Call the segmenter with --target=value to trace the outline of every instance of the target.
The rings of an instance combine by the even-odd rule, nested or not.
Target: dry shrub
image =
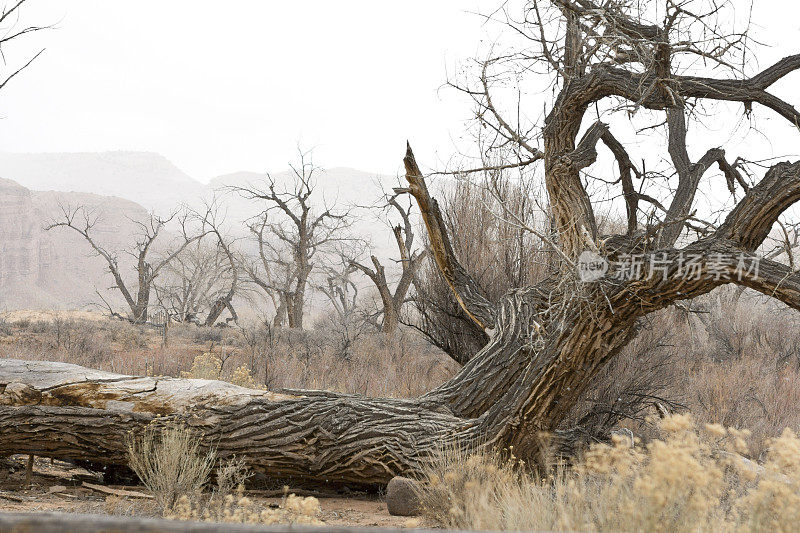
[[[170,339],[168,347],[162,346],[160,331],[110,319],[83,324],[82,319],[73,319],[79,330],[92,332],[95,345],[101,348],[91,360],[57,346],[55,328],[48,322],[42,330],[33,322],[25,329],[8,322],[11,335],[0,338],[0,357],[69,362],[113,372],[132,375],[173,376],[223,380],[255,389],[317,388],[382,397],[414,397],[436,387],[455,373],[458,365],[414,332],[401,331],[391,339],[378,332],[365,333],[351,344],[347,358],[341,358],[339,341],[329,330],[296,331],[273,327],[219,328],[223,333],[223,346],[195,345],[198,328],[190,324],[174,324],[169,331]],[[129,344],[127,339],[140,336],[148,342]]]
[[[311,497],[299,497],[293,494],[285,495],[282,502],[278,508],[265,507],[244,496],[242,490],[235,495],[230,493],[221,499],[213,499],[205,503],[199,502],[186,496],[179,497],[172,513],[166,516],[171,519],[214,522],[271,524],[325,525],[318,517],[321,509],[318,499]]]
[[[193,359],[191,369],[180,373],[182,378],[198,379],[217,380],[221,378],[223,361],[212,352],[207,352],[199,355]]]
[[[254,377],[249,369],[242,365],[237,367],[232,373],[228,380],[229,382],[239,386],[253,389],[262,388],[264,387],[257,383]]]
[[[148,489],[152,492],[163,514],[170,512],[180,496],[197,497],[208,480],[214,463],[215,455],[213,451],[202,452],[197,437],[189,429],[177,426],[158,428],[149,425],[140,436],[130,436],[127,441],[129,465]]]
[[[511,289],[533,285],[547,275],[547,265],[551,261],[550,252],[530,233],[496,215],[507,209],[518,219],[547,233],[547,216],[542,212],[535,199],[542,193],[525,175],[519,179],[507,173],[481,176],[474,183],[463,178],[445,186],[440,194],[442,210],[454,252],[463,266],[481,288],[490,301],[496,302]],[[415,278],[414,312],[404,319],[419,328],[432,343],[460,363],[465,363],[486,344],[487,338],[484,332],[463,312],[441,274],[430,254]],[[427,233],[422,231],[421,238],[427,242]]]
[[[631,445],[628,439],[618,438],[610,445],[594,445],[572,469],[558,468],[548,477],[540,479],[523,472],[515,461],[484,454],[466,455],[462,452],[447,452],[425,474],[420,494],[425,515],[443,527],[461,529],[502,530],[625,531],[795,531],[800,517],[800,439],[788,429],[778,438],[770,441],[765,463],[759,466],[745,458],[747,432],[710,424],[700,432],[688,415],[674,415],[661,421],[662,436],[644,445]]]
[[[253,474],[248,470],[244,458],[235,456],[231,458],[221,462],[215,471],[216,481],[215,495],[221,497],[225,497],[241,487],[243,488],[245,483]]]

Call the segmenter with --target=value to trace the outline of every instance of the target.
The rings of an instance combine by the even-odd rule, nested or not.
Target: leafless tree
[[[291,166],[293,182],[285,186],[276,183],[272,176],[266,175],[266,187],[233,187],[232,190],[251,200],[263,202],[265,211],[250,224],[250,231],[258,246],[258,260],[246,263],[245,268],[249,278],[269,296],[276,305],[275,325],[282,326],[284,315],[288,320],[288,327],[302,329],[309,278],[315,266],[314,259],[335,243],[347,239],[346,232],[351,223],[348,211],[338,211],[331,207],[318,208],[314,205],[319,194],[315,195],[317,167],[313,164],[310,152],[301,152],[299,164]]]
[[[486,333],[488,343],[447,382],[416,399],[368,398],[323,391],[304,391],[272,398],[260,393],[251,399],[216,405],[214,411],[174,407],[167,419],[188,419],[203,430],[204,444],[222,457],[246,450],[250,466],[278,475],[344,482],[381,483],[398,474],[420,472],[442,446],[509,448],[528,465],[543,465],[548,433],[564,440],[575,439],[582,431],[561,425],[588,385],[636,337],[639,320],[656,311],[728,284],[742,285],[800,310],[800,272],[756,254],[780,217],[800,198],[800,161],[772,163],[760,177],[742,172],[746,164],[731,163],[718,147],[692,159],[686,144],[686,118],[696,119],[701,105],[711,101],[738,102],[748,112],[773,111],[789,122],[786,134],[797,135],[800,113],[769,88],[800,67],[800,55],[790,55],[752,75],[741,59],[748,41],[746,31],[726,31],[720,26],[730,6],[707,0],[658,2],[643,0],[532,0],[526,3],[520,20],[507,23],[527,44],[518,54],[512,50],[482,63],[475,87],[465,87],[475,99],[480,127],[516,154],[514,159],[492,162],[492,167],[517,167],[541,164],[552,223],[547,233],[535,227],[525,228],[554,251],[549,275],[537,283],[512,289],[496,303],[489,300],[456,257],[445,222],[409,146],[404,159],[408,189],[419,205],[437,266],[464,312]],[[94,409],[91,417],[76,417],[74,406],[31,409],[26,397],[2,408],[2,454],[46,452],[51,455],[84,458],[102,453],[107,462],[126,460],[118,435],[149,423],[156,416],[121,417],[113,410]],[[664,132],[674,188],[663,187],[661,199],[645,191],[661,178],[634,163],[609,126],[586,115],[608,105],[603,112],[628,118],[657,116]],[[493,93],[493,69],[505,61],[516,63],[514,75],[552,74],[553,99],[542,122],[519,126],[525,101],[514,102],[512,115],[504,113]],[[694,214],[700,179],[715,163],[722,179],[706,181],[703,186],[732,200],[718,223]],[[604,193],[617,191],[628,217],[623,231],[602,236],[595,211]],[[585,250],[609,266],[606,272],[589,280],[580,276],[577,267]],[[603,171],[594,167],[600,142],[609,150],[617,162],[613,177],[600,181]],[[628,259],[639,254],[660,266],[655,276],[648,268],[628,268]],[[108,382],[83,388],[121,396],[118,383]],[[79,445],[57,438],[65,432],[92,436]],[[698,258],[687,276],[686,256]],[[403,80],[413,80],[413,72],[403,71]]]
[[[323,267],[320,276],[320,281],[315,284],[315,289],[323,294],[331,305],[338,320],[343,323],[348,323],[354,320],[356,314],[359,292],[358,287],[353,278],[356,268],[353,264],[349,253],[343,253],[333,256],[333,261]]]
[[[233,241],[225,236],[222,229],[223,221],[219,215],[219,206],[215,200],[206,206],[206,210],[202,217],[202,225],[206,232],[214,237],[216,241],[216,247],[224,257],[226,272],[226,290],[222,291],[209,300],[211,303],[208,314],[203,324],[205,326],[213,326],[217,321],[226,308],[230,314],[228,321],[238,322],[238,316],[233,304],[233,300],[240,290],[240,278],[239,267],[241,263],[236,257],[233,250]]]
[[[400,259],[401,273],[393,292],[388,281],[385,267],[375,255],[371,255],[370,259],[374,268],[356,260],[352,260],[350,264],[365,274],[375,285],[381,298],[383,319],[381,329],[384,334],[391,335],[398,329],[401,308],[408,301],[407,296],[415,277],[426,255],[426,249],[414,249],[414,235],[412,222],[410,216],[410,207],[404,207],[398,200],[397,195],[393,195],[388,198],[387,205],[400,215],[400,223],[392,227]]]
[[[188,214],[175,212],[166,218],[151,214],[146,221],[132,220],[139,230],[132,249],[118,251],[108,249],[96,238],[96,227],[101,215],[84,206],[75,207],[61,206],[62,216],[45,227],[47,231],[59,228],[68,228],[75,231],[87,241],[95,254],[103,258],[114,281],[114,288],[120,291],[130,309],[130,320],[139,323],[147,321],[154,281],[173,260],[188,246],[202,237],[203,233],[190,234],[190,218]],[[179,230],[179,243],[163,254],[159,254],[153,250],[154,243],[165,230],[165,227],[174,221]],[[120,253],[133,257],[133,269],[136,274],[136,285],[126,282],[119,258]]]
[[[209,302],[213,302],[227,291],[227,280],[229,273],[229,267],[226,256],[220,247],[202,240],[191,244],[167,266],[154,285],[155,294],[160,306],[167,310],[171,319],[180,322],[191,322],[200,323],[202,315],[208,312]]]
[[[0,58],[2,58],[2,70],[0,76],[0,91],[14,78],[33,63],[45,50],[41,50],[20,66],[16,67],[11,67],[8,73],[4,72],[8,66],[4,52],[4,48],[13,41],[16,42],[22,38],[32,33],[51,28],[51,26],[24,25],[20,28],[18,24],[20,15],[23,10],[23,5],[29,0],[15,0],[3,2],[0,8]]]
[[[237,321],[238,317],[232,301],[240,293],[240,283],[239,262],[232,248],[233,241],[225,236],[218,220],[217,208],[212,205],[207,208],[206,212],[195,214],[200,224],[205,230],[206,238],[198,239],[179,254],[166,266],[159,280],[154,283],[154,290],[160,306],[168,312],[171,318],[179,322],[192,322],[206,326],[213,326],[226,309],[231,313],[228,321]],[[213,243],[208,243],[208,237],[213,239]]]

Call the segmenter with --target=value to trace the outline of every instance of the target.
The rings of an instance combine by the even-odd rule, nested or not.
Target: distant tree
[[[154,281],[172,261],[192,243],[200,239],[204,233],[189,234],[190,215],[176,212],[165,218],[151,214],[146,221],[133,221],[139,229],[135,242],[130,249],[118,251],[109,249],[100,243],[96,237],[95,230],[100,216],[85,206],[73,208],[62,206],[62,217],[44,227],[48,231],[62,227],[72,229],[84,238],[92,248],[95,254],[104,259],[115,283],[113,287],[120,291],[130,310],[130,318],[133,322],[142,323],[147,321]],[[166,225],[174,221],[180,229],[179,244],[162,254],[155,254],[152,249],[155,242],[163,232]],[[135,285],[125,281],[119,258],[120,253],[130,255],[134,260],[133,270],[136,274]]]
[[[414,250],[414,234],[410,214],[411,206],[403,207],[398,201],[396,194],[388,198],[387,205],[400,215],[400,223],[392,228],[398,250],[401,269],[400,277],[392,291],[385,267],[375,255],[370,256],[373,268],[356,260],[351,260],[351,265],[366,275],[375,285],[381,298],[383,319],[381,329],[384,334],[391,335],[398,329],[401,308],[407,301],[407,295],[417,272],[422,264],[427,252],[423,249]]]
[[[349,239],[345,232],[352,225],[348,211],[335,211],[332,207],[315,208],[313,204],[317,184],[315,174],[319,169],[313,165],[309,152],[301,152],[299,166],[290,166],[293,174],[292,184],[280,186],[268,173],[265,188],[249,187],[231,187],[232,190],[251,200],[263,202],[264,210],[250,225],[250,231],[258,246],[258,259],[245,263],[245,269],[251,281],[276,303],[275,326],[281,326],[286,316],[289,328],[303,329],[304,308],[309,281],[317,255],[332,247],[334,243]]]
[[[216,248],[222,256],[225,267],[225,276],[223,285],[227,289],[214,295],[207,301],[212,302],[203,326],[213,326],[217,321],[226,308],[230,314],[229,320],[238,322],[238,316],[233,305],[233,299],[238,293],[240,288],[239,263],[232,249],[233,241],[225,236],[222,229],[223,220],[220,219],[218,206],[215,201],[208,205],[202,220],[203,228],[216,239]]]
[[[321,274],[314,288],[326,297],[333,308],[333,313],[328,314],[321,323],[323,327],[327,326],[327,335],[333,342],[334,354],[341,359],[349,360],[352,355],[352,350],[356,342],[361,336],[372,328],[369,312],[358,304],[359,288],[354,279],[357,268],[352,264],[353,250],[350,250],[341,250],[336,254],[331,254],[331,258],[321,269]],[[348,248],[361,247],[364,243],[356,242]]]
[[[166,310],[170,317],[180,322],[192,322],[206,326],[213,326],[227,308],[230,314],[228,321],[238,321],[238,316],[232,301],[240,292],[240,263],[233,250],[233,240],[225,235],[216,205],[212,202],[204,212],[195,214],[204,231],[204,238],[197,240],[180,253],[165,267],[164,272],[154,287],[159,304]]]
[[[357,303],[359,292],[358,287],[352,276],[358,269],[353,265],[348,253],[341,253],[330,263],[323,267],[319,282],[315,284],[314,288],[325,296],[333,308],[336,316],[340,323],[347,324],[353,321],[357,313]]]
[[[167,265],[163,273],[154,285],[155,293],[160,306],[166,310],[172,320],[179,322],[191,322],[200,323],[202,314],[208,313],[208,301],[216,301],[217,297],[226,291],[226,279],[228,275],[228,266],[224,252],[215,244],[202,240],[194,243]]]

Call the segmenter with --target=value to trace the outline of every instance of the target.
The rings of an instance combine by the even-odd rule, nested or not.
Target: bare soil
[[[152,500],[135,497],[121,497],[107,494],[84,486],[85,482],[112,488],[147,493],[143,486],[103,485],[102,476],[63,461],[35,458],[31,478],[26,480],[27,456],[16,455],[0,461],[0,512],[61,512],[153,517],[157,515],[157,510]],[[329,525],[363,527],[416,527],[420,525],[419,519],[390,516],[385,503],[379,496],[364,494],[357,497],[318,497],[323,512],[319,518]],[[265,506],[282,502],[280,497],[263,497],[267,491],[251,490],[244,493],[249,499]]]

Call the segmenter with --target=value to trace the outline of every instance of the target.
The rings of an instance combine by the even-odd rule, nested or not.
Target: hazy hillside
[[[113,301],[119,301],[117,294],[104,290],[112,284],[103,260],[92,255],[90,247],[78,234],[64,228],[46,232],[43,227],[60,214],[60,205],[85,205],[100,215],[96,232],[98,240],[110,248],[118,249],[130,243],[130,237],[136,229],[130,219],[140,219],[147,216],[147,212],[142,206],[127,200],[88,193],[41,192],[32,191],[11,180],[0,179],[0,310],[23,308],[77,308],[98,300],[93,292],[98,288]]]
[[[228,231],[240,237],[247,235],[246,222],[267,207],[264,202],[248,200],[227,188],[231,186],[265,187],[265,173],[239,172],[216,177],[205,185],[187,175],[162,156],[143,152],[108,152],[102,153],[40,154],[0,154],[0,202],[0,309],[51,307],[78,307],[97,300],[95,289],[105,290],[112,282],[102,259],[91,256],[91,250],[78,234],[64,229],[48,233],[42,229],[47,222],[58,216],[61,205],[85,205],[102,214],[96,234],[111,249],[123,249],[130,244],[135,227],[130,220],[146,217],[149,210],[165,214],[183,203],[199,208],[203,200],[217,195],[224,205]],[[389,259],[397,255],[392,234],[383,212],[369,207],[379,205],[382,194],[396,184],[396,179],[348,168],[333,168],[315,173],[317,191],[313,198],[314,208],[332,207],[340,211],[349,210],[354,220],[350,236],[366,240],[391,272],[397,265]],[[279,190],[293,185],[291,170],[271,174]],[[111,298],[119,298],[114,291],[103,291]],[[245,239],[238,246],[250,247]],[[365,278],[362,285],[371,286]],[[309,302],[314,308],[316,298]]]
[[[13,180],[30,190],[43,190],[90,192],[106,196],[116,196],[134,201],[147,208],[163,211],[203,193],[203,184],[191,178],[161,155],[147,152],[116,151],[97,153],[54,153],[28,154],[0,153],[0,176]]]

